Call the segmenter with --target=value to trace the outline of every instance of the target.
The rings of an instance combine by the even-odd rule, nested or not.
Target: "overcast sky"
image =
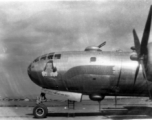
[[[27,73],[27,66],[37,57],[43,54],[51,52],[60,51],[75,51],[84,50],[88,46],[94,45],[96,46],[105,41],[107,41],[107,45],[102,48],[105,50],[114,51],[120,49],[124,51],[130,51],[130,47],[133,46],[133,42],[132,29],[135,28],[138,34],[140,39],[141,39],[144,27],[146,21],[150,6],[152,2],[151,0],[107,0],[95,1],[90,1],[55,1],[50,1],[44,2],[40,1],[26,2],[0,2],[0,85],[7,86],[8,93],[15,92],[19,90],[23,92],[30,92],[27,86],[31,87],[34,83],[29,80]],[[0,90],[4,92],[5,90],[0,87]]]

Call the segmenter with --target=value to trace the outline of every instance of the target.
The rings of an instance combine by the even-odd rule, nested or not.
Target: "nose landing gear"
[[[47,108],[44,104],[40,103],[42,104],[38,104],[38,105],[34,107],[33,112],[34,117],[37,118],[46,118],[48,113],[48,109]]]
[[[37,99],[36,103],[37,103],[33,110],[33,114],[35,118],[46,118],[48,113],[48,110],[47,107],[42,103],[47,101],[46,100],[45,93],[41,93],[39,98]]]

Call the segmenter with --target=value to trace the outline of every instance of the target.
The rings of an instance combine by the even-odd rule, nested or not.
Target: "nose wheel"
[[[47,117],[48,111],[47,107],[43,104],[38,104],[38,105],[34,107],[33,112],[34,117],[37,118],[46,118]]]
[[[41,96],[37,98],[36,105],[33,110],[33,114],[35,118],[46,118],[48,113],[48,109],[47,108],[43,103],[44,102],[48,101],[47,100],[45,96],[45,93],[41,93],[40,95]]]

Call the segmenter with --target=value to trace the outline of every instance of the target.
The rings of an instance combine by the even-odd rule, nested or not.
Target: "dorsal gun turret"
[[[106,43],[106,41],[102,43],[98,46],[91,46],[87,47],[84,51],[102,51],[100,48],[104,46]]]

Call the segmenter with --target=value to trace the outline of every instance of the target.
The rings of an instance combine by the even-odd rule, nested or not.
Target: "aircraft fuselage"
[[[139,73],[136,81],[134,85],[134,82],[135,72],[137,68],[139,62],[131,60],[130,57],[131,52],[116,52],[94,51],[82,51],[80,52],[62,52],[52,53],[42,56],[38,58],[30,65],[28,69],[28,73],[32,81],[43,88],[63,91],[67,91],[81,93],[89,95],[92,94],[97,93],[103,95],[109,96],[117,94],[119,96],[149,96],[148,90],[147,83],[148,82],[149,88],[152,86],[150,82],[149,82],[145,80],[143,76],[142,70],[140,68]],[[55,69],[56,70],[50,70],[49,73],[46,69],[47,64],[50,60],[52,62],[51,63]],[[50,69],[52,68],[47,68]]]

